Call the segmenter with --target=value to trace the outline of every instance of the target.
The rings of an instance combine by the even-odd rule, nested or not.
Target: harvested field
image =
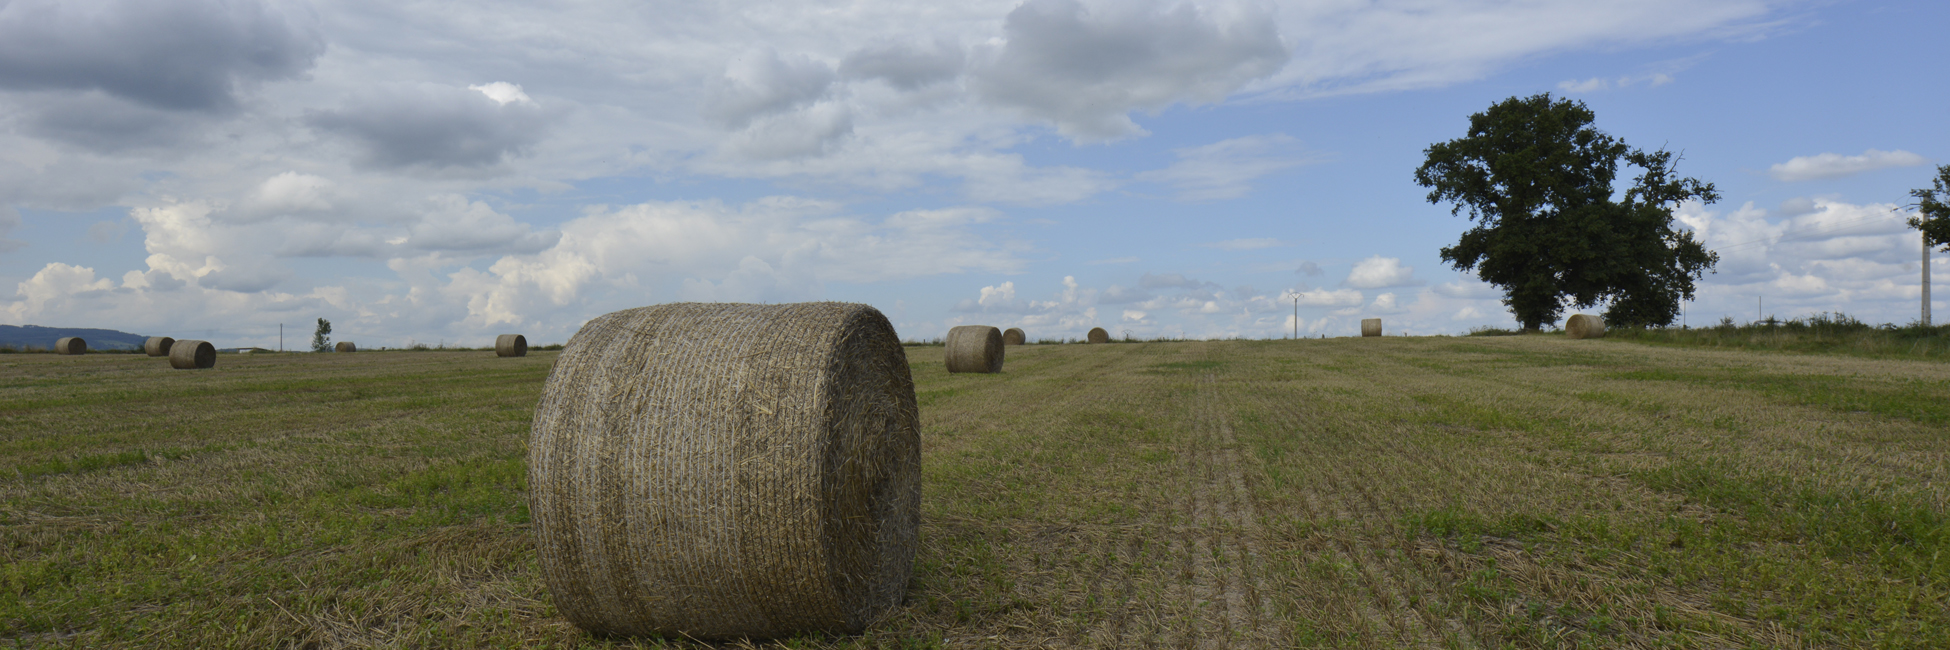
[[[786,639],[785,647],[1353,647],[1950,647],[1950,363],[1647,346],[1620,340],[1532,336],[1044,345],[1011,349],[1007,374],[947,374],[938,347],[907,347],[923,420],[923,522],[908,605],[860,637]],[[654,647],[692,643],[588,638],[556,614],[539,577],[523,494],[528,424],[554,352],[505,359],[480,352],[238,355],[202,373],[177,373],[141,355],[0,356],[0,647]]]

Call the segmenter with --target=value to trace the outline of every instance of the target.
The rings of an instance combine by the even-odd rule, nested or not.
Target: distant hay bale
[[[159,357],[168,356],[175,339],[168,337],[150,337],[146,339],[143,348],[148,357]]]
[[[336,344],[335,348],[335,352],[345,353],[356,352],[356,346],[353,342],[341,341]]]
[[[80,355],[85,353],[87,349],[87,345],[84,339],[80,337],[64,337],[58,339],[54,349],[57,354],[64,355]]]
[[[1379,318],[1368,318],[1361,321],[1361,329],[1363,337],[1378,337],[1382,336],[1382,320]]]
[[[1087,343],[1108,343],[1110,338],[1106,330],[1100,327],[1090,329],[1087,335]]]
[[[528,347],[524,334],[504,334],[497,337],[495,348],[498,357],[522,357],[526,354]]]
[[[996,327],[982,325],[964,325],[951,328],[946,337],[944,354],[947,370],[951,373],[997,373],[1001,371],[1004,360],[1004,336]]]
[[[1582,314],[1575,314],[1566,320],[1565,331],[1568,337],[1572,339],[1601,338],[1605,336],[1605,325],[1600,317]]]
[[[913,571],[921,498],[919,422],[912,380],[901,343],[889,321],[871,306],[841,303],[764,305],[679,303],[618,311],[591,320],[574,335],[557,357],[536,410],[529,446],[529,497],[540,566],[558,611],[580,627],[601,634],[768,638],[806,632],[859,633],[900,604]]]
[[[171,367],[177,369],[204,369],[213,367],[217,359],[218,354],[214,345],[206,341],[192,340],[179,340],[173,342],[168,356]]]
[[[1004,345],[1024,345],[1026,342],[1026,336],[1022,329],[1016,328],[1009,328],[1003,332]]]

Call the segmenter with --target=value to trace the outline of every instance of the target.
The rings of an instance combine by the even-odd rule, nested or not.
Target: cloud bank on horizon
[[[1392,331],[1451,333],[1510,321],[1494,290],[1442,266],[1433,252],[1463,226],[1407,183],[1413,146],[1375,167],[1344,138],[1399,131],[1402,118],[1443,124],[1418,144],[1460,136],[1463,117],[1508,94],[1676,92],[1717,60],[1699,52],[1747,48],[1818,32],[1801,4],[1758,0],[1539,1],[1436,4],[1077,0],[668,4],[596,2],[560,7],[490,1],[460,16],[423,4],[283,0],[16,0],[0,5],[0,313],[5,323],[105,327],[141,333],[218,332],[239,344],[265,344],[279,326],[325,317],[367,347],[437,340],[479,342],[515,330],[538,342],[566,340],[585,320],[614,309],[671,301],[861,300],[886,310],[906,337],[928,338],[966,321],[1025,327],[1033,338],[1076,336],[1096,325],[1141,336],[1266,336],[1352,333],[1360,317],[1389,316]],[[1680,218],[1723,254],[1700,300],[1733,304],[1758,291],[1793,305],[1900,319],[1902,300],[1915,301],[1916,237],[1902,226],[1902,195],[1841,185],[1925,165],[1946,145],[1940,131],[1905,140],[1806,139],[1773,158],[1715,153],[1678,141],[1722,184],[1761,187],[1728,196],[1794,193],[1777,208],[1685,206]],[[1550,70],[1510,91],[1507,76],[1543,60],[1612,68],[1642,58],[1632,69]],[[1473,92],[1462,108],[1405,109],[1439,92]],[[1317,118],[1336,103],[1369,117]],[[1604,107],[1599,125],[1627,110]]]

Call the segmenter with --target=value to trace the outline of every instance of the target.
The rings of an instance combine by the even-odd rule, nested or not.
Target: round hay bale
[[[1024,345],[1026,342],[1026,336],[1022,329],[1016,328],[1009,328],[1003,331],[1003,339],[1005,345]]]
[[[58,339],[55,345],[55,353],[63,355],[80,355],[85,353],[87,349],[87,345],[84,339],[80,337],[64,337]]]
[[[1601,338],[1606,334],[1605,325],[1600,317],[1582,314],[1574,314],[1566,320],[1565,331],[1568,337],[1572,339]]]
[[[143,348],[147,356],[154,357],[159,357],[168,356],[175,339],[168,337],[150,337],[146,339]]]
[[[1378,337],[1382,336],[1382,320],[1379,318],[1370,318],[1361,320],[1361,332],[1363,337]]]
[[[1108,343],[1110,338],[1106,330],[1100,327],[1090,329],[1087,335],[1087,343]]]
[[[495,345],[495,350],[498,357],[524,357],[528,348],[525,336],[520,334],[504,334],[498,336]]]
[[[177,369],[204,369],[213,367],[217,359],[218,354],[214,345],[206,341],[192,340],[178,340],[172,345],[168,356],[171,367]]]
[[[944,355],[948,373],[1000,373],[1004,360],[1004,337],[998,328],[982,325],[964,325],[951,328],[946,338]]]
[[[335,352],[345,353],[356,352],[356,345],[352,342],[342,341],[335,344]]]
[[[570,339],[553,366],[535,415],[529,446],[529,497],[541,570],[559,611],[582,629],[601,634],[766,638],[815,631],[857,634],[899,605],[911,576],[917,541],[921,484],[918,412],[907,359],[891,323],[871,306],[841,303],[764,305],[679,303],[618,311],[590,320]]]

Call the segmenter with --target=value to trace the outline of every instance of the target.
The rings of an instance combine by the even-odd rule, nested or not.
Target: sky
[[[1840,312],[1874,323],[1910,323],[1920,315],[1921,239],[1904,224],[1912,198],[1950,158],[1950,84],[1942,84],[1950,3],[1739,0],[1361,0],[1182,2],[1140,0],[454,3],[402,0],[0,0],[0,323],[104,328],[249,346],[303,347],[318,317],[359,346],[489,345],[498,333],[524,333],[532,343],[565,342],[587,319],[616,310],[677,301],[854,301],[877,306],[905,339],[931,339],[962,323],[1024,328],[1031,340],[1075,338],[1098,326],[1120,337],[1356,336],[1361,318],[1382,317],[1390,334],[1454,334],[1515,324],[1497,289],[1439,259],[1471,224],[1412,181],[1428,145],[1465,136],[1469,116],[1507,98],[1547,93],[1587,104],[1599,128],[1635,147],[1682,152],[1681,173],[1716,185],[1720,202],[1679,206],[1676,219],[1721,256],[1683,316],[1692,325]],[[1950,319],[1950,253],[1932,263],[1937,312]]]

